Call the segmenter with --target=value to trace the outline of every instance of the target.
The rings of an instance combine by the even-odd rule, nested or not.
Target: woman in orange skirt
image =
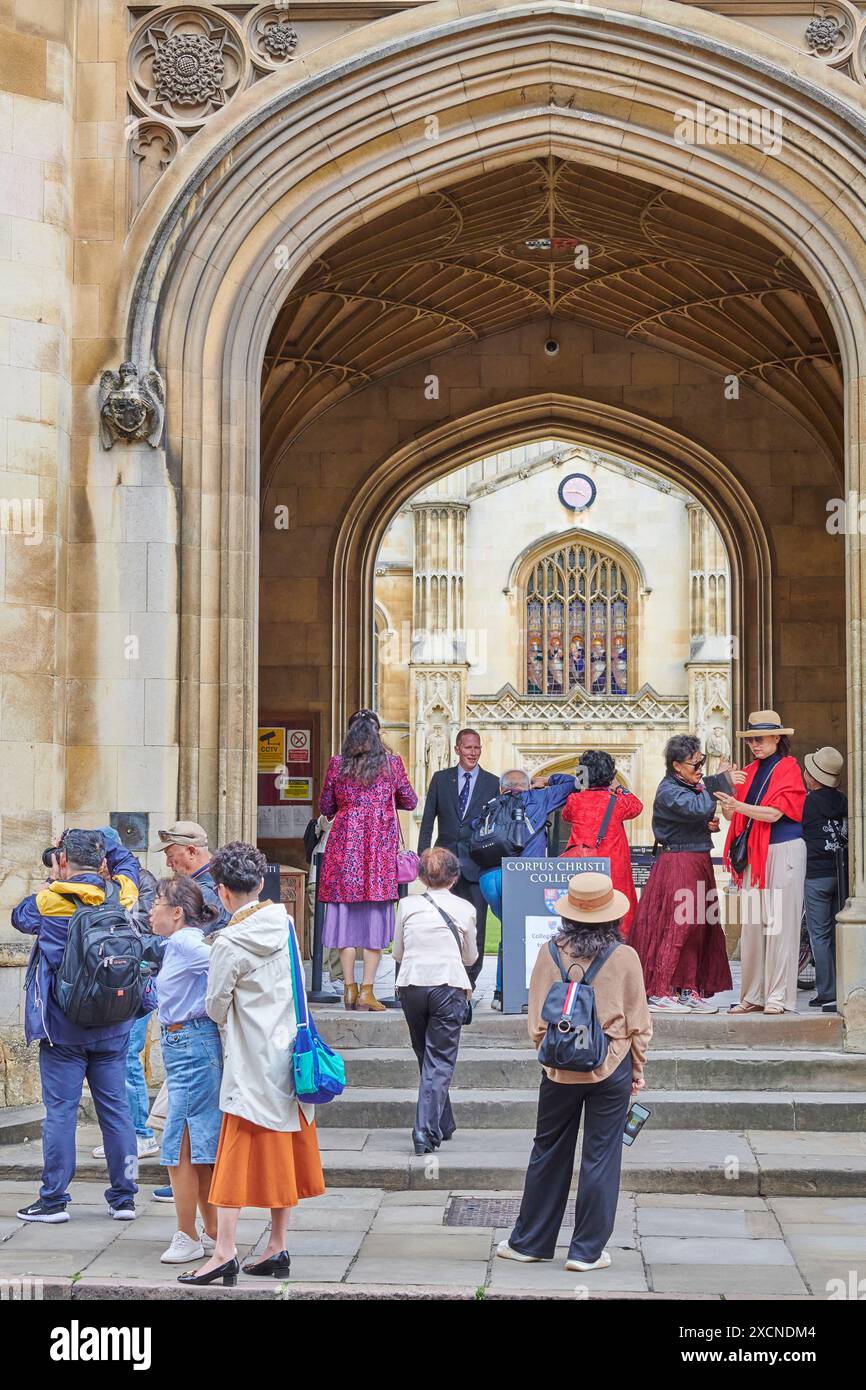
[[[270,1208],[271,1226],[269,1243],[256,1261],[243,1265],[246,1274],[288,1279],[291,1259],[286,1247],[290,1209],[303,1198],[321,1195],[325,1189],[312,1106],[298,1102],[293,1085],[292,1049],[296,1028],[288,939],[294,927],[283,905],[259,900],[267,860],[254,846],[235,842],[218,851],[210,865],[221,901],[232,916],[228,924],[215,938],[211,956],[206,1004],[208,1015],[224,1029],[224,1067],[220,1098],[223,1119],[209,1199],[217,1209],[217,1242],[211,1258],[195,1273],[178,1276],[181,1283],[236,1285],[239,1269],[234,1240],[241,1207]]]

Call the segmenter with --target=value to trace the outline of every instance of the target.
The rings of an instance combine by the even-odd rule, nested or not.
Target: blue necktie
[[[464,771],[464,779],[463,786],[459,794],[458,805],[458,811],[461,821],[465,814],[469,798],[470,778],[471,774]]]

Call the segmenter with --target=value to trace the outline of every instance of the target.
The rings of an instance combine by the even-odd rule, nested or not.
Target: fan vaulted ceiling
[[[305,274],[282,307],[271,334],[263,375],[263,445],[271,457],[323,410],[347,394],[408,363],[537,319],[566,318],[682,355],[720,372],[734,374],[804,422],[835,457],[841,453],[842,393],[838,353],[830,321],[810,284],[784,254],[746,226],[692,199],[619,174],[550,158],[523,162],[412,200],[340,241]],[[575,244],[587,247],[584,269],[575,266]]]

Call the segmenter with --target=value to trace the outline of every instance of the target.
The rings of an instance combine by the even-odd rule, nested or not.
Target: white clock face
[[[564,505],[575,511],[586,509],[595,500],[596,490],[592,480],[583,475],[575,474],[563,480],[560,489],[560,498]]]

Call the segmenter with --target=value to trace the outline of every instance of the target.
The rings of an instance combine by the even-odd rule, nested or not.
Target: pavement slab
[[[701,1266],[656,1263],[648,1266],[652,1290],[662,1294],[685,1293],[715,1293],[727,1298],[735,1294],[750,1299],[778,1296],[804,1295],[810,1292],[802,1275],[794,1265],[724,1265],[712,1263]]]

